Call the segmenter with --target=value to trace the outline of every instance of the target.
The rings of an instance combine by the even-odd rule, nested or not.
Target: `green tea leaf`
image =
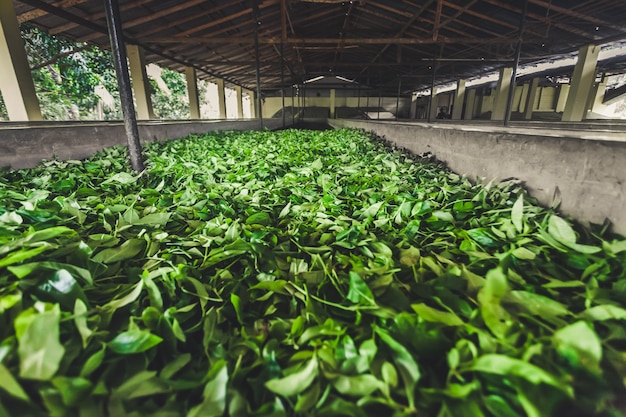
[[[227,389],[229,378],[227,366],[224,364],[218,364],[219,368],[214,378],[206,384],[203,393],[203,398],[202,403],[194,407],[187,413],[187,417],[219,417],[223,416],[226,409]]]
[[[145,241],[140,239],[129,239],[118,247],[105,249],[97,253],[93,258],[94,262],[111,263],[134,258],[145,248]]]
[[[396,365],[403,382],[405,389],[406,396],[410,406],[414,408],[414,390],[421,377],[421,373],[417,363],[408,350],[401,344],[397,341],[387,332],[379,327],[375,327],[374,331],[386,345],[390,348],[393,353],[392,358]]]
[[[511,211],[511,220],[514,226],[518,233],[523,233],[523,212],[524,200],[523,195],[520,195],[514,204]]]
[[[150,349],[163,341],[161,337],[155,335],[146,330],[133,329],[121,333],[108,343],[108,347],[114,352],[120,354],[130,354],[143,352]]]
[[[364,397],[369,395],[381,387],[381,382],[377,378],[370,374],[365,374],[363,375],[349,376],[341,375],[332,382],[335,389],[342,394],[350,396]]]
[[[350,280],[349,285],[349,291],[346,298],[354,303],[368,305],[376,305],[373,294],[367,284],[356,272],[350,271],[349,276]]]
[[[598,372],[600,362],[602,358],[602,345],[601,341],[596,333],[586,321],[578,321],[556,331],[553,337],[559,353],[575,364],[585,367],[595,372]]]
[[[506,276],[500,267],[490,270],[487,274],[485,283],[478,294],[478,299],[481,315],[486,325],[497,338],[504,338],[511,325],[511,319],[509,313],[502,307],[501,302],[502,298],[508,293],[509,288]]]
[[[20,377],[26,379],[49,380],[56,374],[65,351],[59,340],[60,309],[58,304],[52,304],[37,302],[33,307],[21,313],[15,320],[15,330],[18,341],[18,352],[20,360]]]
[[[448,326],[460,326],[465,323],[455,314],[451,312],[447,312],[438,310],[428,306],[423,303],[418,304],[412,304],[411,307],[423,320],[442,323]]]
[[[0,362],[0,381],[2,381],[2,384],[0,384],[0,389],[4,390],[9,394],[15,397],[25,401],[30,401],[30,399],[20,384],[6,367]]]
[[[302,392],[310,386],[316,378],[319,371],[318,362],[315,356],[314,356],[303,366],[295,372],[281,378],[268,380],[264,385],[271,391],[285,397],[290,397]]]
[[[466,369],[472,371],[501,375],[506,377],[513,376],[523,379],[533,384],[539,384],[544,383],[566,393],[571,396],[572,392],[571,388],[547,372],[534,365],[524,361],[499,354],[485,354],[480,357]]]
[[[581,313],[580,312],[580,317],[587,320],[596,321],[601,321],[613,319],[622,320],[626,320],[626,309],[616,306],[607,304],[605,305],[600,305],[589,308]]]

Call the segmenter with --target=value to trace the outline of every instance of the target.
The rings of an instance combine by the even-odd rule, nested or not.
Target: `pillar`
[[[147,74],[143,48],[137,45],[127,44],[126,48],[131,78],[131,82],[136,106],[137,118],[141,120],[148,120],[156,118],[153,109],[150,92],[150,86]]]
[[[562,117],[562,121],[582,121],[587,111],[587,102],[595,80],[598,55],[602,47],[595,45],[588,45],[580,48],[577,61],[570,84],[570,91],[566,101]]]
[[[538,89],[539,82],[539,78],[533,78],[528,90],[528,94],[525,105],[526,104],[525,108],[524,117],[527,120],[531,120],[534,108],[534,104],[535,102]]]
[[[42,120],[41,112],[25,51],[18,24],[12,0],[0,0],[0,91],[8,111],[9,121],[31,121]]]
[[[437,87],[435,87],[432,92],[432,104],[431,104],[429,120],[436,120],[436,119],[438,112],[438,101],[439,103],[437,92]]]
[[[524,83],[522,86],[521,94],[519,102],[518,110],[516,110],[520,113],[524,113],[526,108],[526,103],[528,96],[529,89],[530,85],[528,83]]]
[[[557,102],[556,107],[556,112],[560,113],[564,111],[567,98],[569,94],[570,89],[570,85],[566,84],[561,84],[559,87]]]
[[[190,115],[190,119],[201,119],[199,97],[197,83],[196,71],[194,67],[185,66],[185,72],[187,87]]]
[[[237,118],[239,119],[243,118],[243,100],[242,87],[240,86],[235,86],[237,107]]]
[[[470,120],[473,118],[474,108],[476,97],[476,89],[470,89],[467,93],[466,105],[465,112],[463,118],[465,120]]]
[[[606,107],[604,103],[604,97],[606,90],[608,82],[607,78],[603,77],[602,81],[593,89],[595,93],[592,98],[592,102],[590,108],[591,111],[595,113],[602,113]]]
[[[217,96],[218,100],[219,118],[222,119],[226,119],[226,105],[225,94],[224,79],[218,78],[215,82],[217,85]]]
[[[253,90],[249,90],[250,102],[250,113],[252,118],[258,118],[258,116],[256,106],[256,98],[255,93]]]
[[[412,93],[411,97],[410,116],[411,119],[416,119],[417,115],[417,93]]]
[[[453,108],[452,113],[452,120],[461,120],[462,113],[465,95],[466,87],[466,80],[462,79],[457,81],[457,87],[455,91]]]
[[[495,94],[492,111],[491,120],[496,120],[500,121],[504,120],[506,112],[509,90],[511,87],[511,77],[513,72],[513,68],[508,67],[500,69],[499,78]]]
[[[336,100],[336,90],[334,89],[330,89],[330,118],[333,119],[335,118]]]

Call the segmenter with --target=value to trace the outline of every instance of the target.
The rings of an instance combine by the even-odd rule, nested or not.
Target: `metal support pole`
[[[360,84],[358,84],[357,89],[357,112],[360,113]]]
[[[379,87],[378,96],[378,101],[377,116],[377,120],[381,119],[380,118],[381,99],[382,92],[380,88]]]
[[[252,0],[253,5],[254,23],[255,24],[254,33],[255,58],[256,64],[256,76],[257,98],[257,103],[259,118],[260,128],[262,131],[264,127],[263,123],[262,104],[261,88],[260,69],[259,47],[258,32],[259,21],[258,18],[258,0]]]
[[[104,0],[108,30],[117,78],[125,129],[127,137],[131,166],[134,171],[142,171],[144,167],[142,156],[142,150],[138,131],[136,115],[134,106],[125,48],[119,10],[119,6],[117,0]]]
[[[396,121],[398,120],[399,102],[400,95],[401,91],[401,77],[399,77],[398,84],[398,88],[397,95],[395,117]]]
[[[429,100],[428,104],[427,119],[428,122],[432,122],[431,114],[432,112],[431,108],[432,109],[434,98],[435,83],[436,77],[436,65],[437,65],[435,61],[433,61],[432,66],[431,88]]]
[[[296,124],[295,123],[295,108],[296,110],[295,101],[295,92],[294,88],[295,82],[292,77],[291,90],[291,107],[292,121],[292,125]]]
[[[281,40],[280,49],[281,71],[281,88],[282,110],[282,127],[284,128],[286,124],[285,105],[285,97],[284,74],[284,62],[283,58],[284,48],[284,44]]]
[[[522,42],[523,33],[524,29],[528,6],[528,0],[525,0],[522,14],[519,25],[518,41],[516,49],[516,53],[513,66],[513,70],[511,76],[511,80],[507,100],[507,104],[504,119],[504,126],[508,126],[510,121],[512,109],[512,102],[514,97],[514,93],[516,85],[516,77],[518,69],[521,54]]]

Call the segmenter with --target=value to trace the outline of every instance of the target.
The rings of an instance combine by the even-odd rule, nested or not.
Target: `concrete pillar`
[[[156,118],[153,109],[150,92],[150,86],[147,74],[143,48],[137,45],[127,44],[126,49],[129,65],[133,93],[135,100],[137,116],[137,120],[148,120]]]
[[[570,91],[568,96],[566,102],[562,117],[562,121],[582,121],[586,114],[587,110],[587,102],[595,80],[598,55],[602,47],[595,45],[588,45],[580,48],[577,61],[570,84]]]
[[[237,115],[238,119],[244,118],[243,117],[243,100],[242,87],[240,86],[235,86],[236,95],[237,109]]]
[[[602,113],[606,106],[604,103],[604,97],[606,90],[607,84],[607,79],[606,77],[601,80],[594,89],[595,93],[590,107],[590,110],[595,113]]]
[[[31,121],[42,120],[41,112],[25,51],[18,24],[12,0],[0,0],[0,90],[8,112],[9,120],[14,121]]]
[[[222,119],[226,119],[226,105],[225,94],[224,79],[218,78],[215,82],[217,85],[217,96],[218,100],[219,118]]]
[[[252,118],[258,118],[258,114],[257,114],[255,93],[253,90],[249,90],[250,102],[250,113]]]
[[[333,119],[335,118],[336,100],[336,90],[334,89],[330,89],[330,118]]]
[[[528,83],[524,83],[522,86],[520,99],[519,101],[518,112],[523,113],[524,113],[526,108],[526,104],[528,97],[529,89],[530,85]]]
[[[567,99],[570,89],[570,85],[566,84],[561,84],[559,88],[557,102],[555,111],[560,113],[564,111]]]
[[[525,108],[524,117],[527,120],[531,120],[534,108],[534,104],[536,99],[538,88],[539,78],[534,78],[531,82],[528,90],[528,94],[525,105],[526,104]]]
[[[511,78],[513,69],[507,67],[500,70],[497,86],[494,99],[491,120],[504,120],[506,112],[509,92],[511,85]]]
[[[457,81],[457,87],[455,91],[453,108],[452,113],[452,120],[461,120],[462,113],[465,95],[466,85],[466,80],[462,79]]]
[[[200,111],[199,96],[198,92],[196,72],[195,68],[186,66],[185,68],[185,72],[190,113],[190,119],[200,119],[201,117]]]
[[[430,110],[430,114],[429,119],[432,120],[436,120],[437,114],[438,114],[438,110],[439,98],[437,94],[437,87],[434,87],[432,94],[432,104]]]
[[[412,119],[416,119],[417,115],[417,95],[416,93],[412,93],[411,97],[410,114],[410,118]]]
[[[471,120],[473,117],[475,101],[476,101],[476,89],[470,89],[467,93],[466,105],[465,112],[463,118],[465,120]]]

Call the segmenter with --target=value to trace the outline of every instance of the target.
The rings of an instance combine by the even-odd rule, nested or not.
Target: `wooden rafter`
[[[20,14],[17,17],[18,23],[22,23],[44,16],[48,14],[48,12],[41,9],[36,8]],[[87,2],[89,0],[63,0],[54,6],[60,7],[64,7],[65,8],[70,7]]]
[[[551,20],[550,23],[554,26],[559,28],[563,30],[589,39],[595,39],[597,36],[578,28],[573,27],[569,25],[561,23]],[[510,11],[521,14],[523,10],[519,7],[515,6],[500,0],[483,0],[486,2],[495,6],[497,6]],[[546,16],[535,13],[528,12],[527,17],[541,22],[546,23]]]
[[[589,22],[602,27],[606,27],[622,32],[626,32],[626,26],[622,25],[615,25],[605,20],[595,18],[585,13],[581,13],[574,10],[558,6],[547,2],[542,0],[530,0],[530,3],[552,10],[558,13],[576,18],[585,21]],[[593,2],[594,6],[597,2]]]
[[[410,45],[433,44],[480,44],[484,45],[497,44],[506,44],[516,41],[512,38],[465,38],[439,37],[437,41],[430,38],[405,37],[391,38],[304,38],[287,37],[286,43],[294,45],[318,45],[335,44],[339,42],[352,45]],[[139,38],[140,42],[154,44],[166,44],[170,43],[179,44],[191,43],[213,45],[239,44],[244,45],[251,44],[252,40],[248,37],[209,37],[205,36],[187,37],[177,37],[165,37]],[[265,44],[279,44],[282,40],[278,37],[260,37],[259,42]]]
[[[416,12],[409,19],[396,34],[394,38],[399,39],[407,30],[421,15],[430,5],[435,0],[429,0]],[[376,62],[382,55],[391,45],[393,43],[387,43],[377,54],[370,62],[370,64]],[[369,65],[368,64],[361,72],[362,73],[366,72]],[[434,37],[431,39],[435,42],[438,40]]]
[[[58,26],[54,27],[50,29],[49,33],[54,35],[68,31],[74,28],[80,26],[76,23],[72,22],[66,22],[68,23]],[[137,0],[120,5],[120,12],[127,12],[127,11],[156,0]],[[102,19],[105,17],[105,11],[94,13],[85,17],[87,20],[94,21]]]

